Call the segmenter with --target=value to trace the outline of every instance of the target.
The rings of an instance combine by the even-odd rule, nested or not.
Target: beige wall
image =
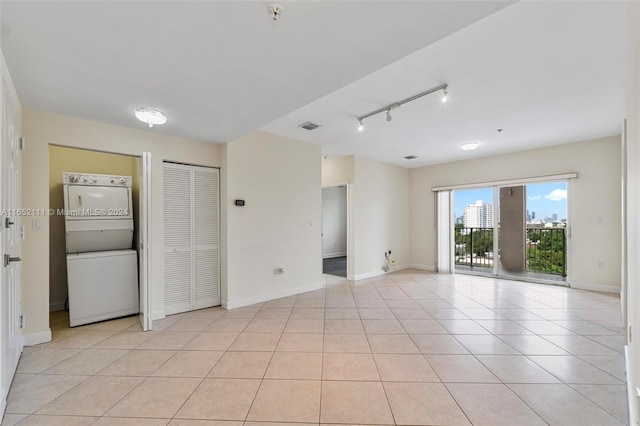
[[[322,164],[322,187],[327,187],[347,183],[353,183],[354,179],[354,156],[346,156],[342,157],[338,157],[323,159]]]
[[[575,172],[579,173],[579,178],[571,180],[569,192],[569,216],[571,230],[570,263],[570,278],[572,286],[617,292],[620,287],[621,204],[620,187],[620,137],[612,137],[602,139],[557,146],[415,169],[410,170],[411,226],[411,264],[432,270],[436,267],[436,235],[432,187],[522,178]],[[597,263],[604,260],[605,268],[599,269]]]
[[[152,272],[153,311],[155,317],[162,317],[164,304],[163,259],[163,193],[162,164],[163,160],[217,167],[221,165],[220,145],[198,142],[180,138],[160,135],[151,130],[138,130],[116,126],[50,113],[31,110],[23,110],[23,132],[28,145],[23,158],[23,208],[49,208],[49,144],[137,156],[144,152],[152,152],[152,248],[151,266]],[[24,334],[29,342],[36,341],[49,333],[49,222],[44,220],[42,229],[37,231],[27,225],[23,251],[23,311],[27,318]]]
[[[224,303],[231,308],[322,287],[324,283],[322,272],[321,233],[321,147],[257,131],[225,145],[223,152],[225,156],[223,200],[227,201],[227,210],[223,216],[223,222],[227,224],[223,242],[226,247],[226,268],[223,272],[223,291]],[[244,199],[247,204],[243,207],[234,206],[234,199]],[[285,274],[277,274],[273,271],[279,267],[285,267]]]
[[[409,248],[409,220],[410,216],[409,205],[409,170],[407,169],[355,156],[354,169],[354,181],[352,199],[352,205],[354,245],[353,255],[354,259],[354,279],[361,279],[382,274],[382,268],[385,262],[384,251],[392,250],[391,258],[396,261],[394,268],[408,267],[410,261]]]
[[[132,176],[137,168],[139,161],[137,157],[128,156],[55,146],[49,146],[49,207],[55,211],[60,211],[64,209],[62,172],[75,172],[91,174],[105,174],[127,176]],[[67,278],[66,259],[65,226],[64,216],[55,214],[49,217],[50,234],[49,245],[49,305],[51,311],[62,310],[67,296]]]

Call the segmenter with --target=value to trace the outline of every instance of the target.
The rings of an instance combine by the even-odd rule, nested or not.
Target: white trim
[[[55,312],[65,310],[66,302],[67,301],[60,301],[56,302],[51,302],[49,306],[49,312]]]
[[[531,183],[540,182],[546,182],[578,178],[578,173],[576,172],[562,174],[543,176],[522,178],[493,181],[489,181],[473,183],[462,184],[443,186],[431,187],[433,192],[462,189],[476,188],[490,186],[500,186]]]
[[[325,281],[307,285],[283,290],[247,298],[229,301],[223,301],[222,304],[223,308],[228,310],[247,306],[272,300],[295,295],[307,292],[325,288]]]
[[[49,342],[52,340],[52,336],[51,329],[47,329],[46,331],[28,334],[23,334],[23,346],[30,346]]]
[[[583,282],[578,282],[574,281],[569,283],[569,288],[602,292],[620,294],[620,287],[618,286],[598,284]]]
[[[7,403],[6,399],[2,399],[0,402],[0,423],[3,419],[5,414]],[[0,388],[0,395],[7,395],[8,393],[7,391],[6,394],[4,388]]]
[[[632,381],[630,376],[631,370],[629,350],[629,346],[625,344],[624,348],[625,362],[626,382],[627,386],[628,406],[629,424],[634,425],[638,424],[638,408],[636,398],[640,398],[640,394],[634,398],[636,394],[633,389]]]
[[[432,272],[437,272],[437,267],[434,265],[411,264],[410,264],[409,263],[408,268],[422,270]]]
[[[347,252],[339,252],[335,253],[331,253],[323,255],[323,259],[341,257],[343,257],[347,256]]]
[[[164,309],[160,310],[158,310],[152,311],[151,317],[152,319],[152,321],[159,320],[166,318],[166,314]]]

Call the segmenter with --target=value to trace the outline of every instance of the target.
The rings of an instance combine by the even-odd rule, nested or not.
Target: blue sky
[[[546,217],[552,217],[552,213],[558,213],[558,219],[566,219],[566,211],[567,207],[566,196],[566,182],[555,182],[553,183],[545,183],[531,184],[527,185],[527,209],[531,212],[536,212],[536,219],[542,219]],[[465,205],[473,204],[478,200],[493,203],[493,188],[478,188],[480,189],[460,190],[454,191],[454,201],[455,217],[463,216]]]

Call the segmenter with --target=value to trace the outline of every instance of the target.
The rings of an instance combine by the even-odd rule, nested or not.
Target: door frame
[[[145,156],[148,155],[148,170],[140,176],[139,200],[145,199],[148,202],[145,217],[146,227],[148,231],[147,236],[147,244],[142,247],[146,247],[147,255],[147,273],[143,288],[143,282],[141,274],[142,265],[139,264],[138,276],[139,286],[139,301],[142,301],[142,296],[146,294],[144,308],[146,316],[146,321],[141,317],[141,325],[144,331],[148,331],[152,329],[153,314],[152,295],[152,271],[153,267],[152,260],[152,245],[151,241],[152,219],[151,209],[152,203],[152,193],[151,189],[152,175],[152,158],[150,152],[143,152],[137,155],[126,152],[86,148],[73,145],[68,145],[57,143],[51,143],[47,146],[54,146],[78,150],[126,156],[132,159],[138,159],[140,165],[145,165],[144,160]],[[147,174],[148,184],[147,193],[143,195],[143,184],[142,180]],[[143,311],[143,304],[140,302],[140,310]],[[143,218],[139,217],[137,222],[140,223]],[[138,247],[139,252],[138,257],[140,262],[140,251]],[[141,202],[138,208],[141,209]],[[140,241],[140,234],[137,239]],[[47,235],[48,240],[51,235]]]
[[[346,190],[346,222],[347,228],[346,232],[347,242],[347,280],[355,280],[354,273],[355,269],[353,264],[354,260],[352,255],[353,243],[353,237],[352,233],[353,229],[352,222],[353,218],[352,213],[352,184],[346,180],[341,182],[337,182],[322,186],[321,189],[345,186]],[[323,232],[321,228],[321,257],[322,255],[322,247],[323,243],[322,232]],[[321,207],[321,225],[322,223],[322,205]]]

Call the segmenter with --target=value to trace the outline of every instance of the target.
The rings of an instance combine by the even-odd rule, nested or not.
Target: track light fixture
[[[356,117],[358,121],[358,130],[362,131],[364,128],[363,120],[367,118],[381,113],[386,112],[386,118],[387,122],[392,121],[391,110],[397,108],[402,105],[420,98],[422,97],[441,90],[443,91],[443,95],[441,99],[442,103],[447,102],[448,98],[448,84],[445,83],[436,87],[399,101],[390,104],[384,107],[360,116]]]

